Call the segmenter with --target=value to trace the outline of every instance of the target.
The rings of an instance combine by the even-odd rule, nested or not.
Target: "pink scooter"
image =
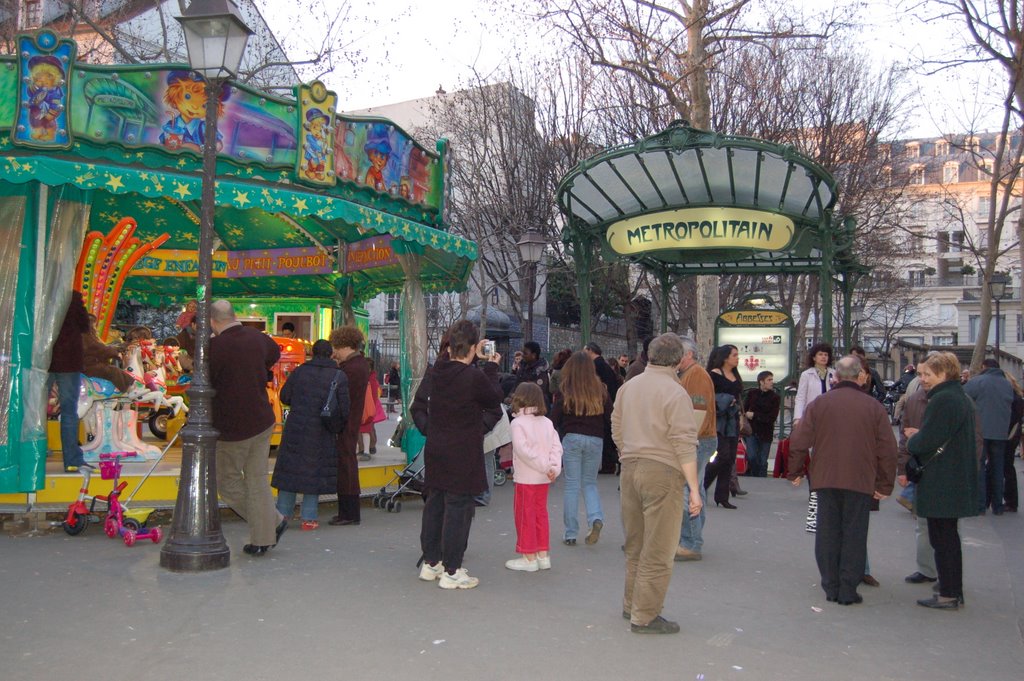
[[[130,547],[139,539],[149,539],[154,543],[160,542],[163,533],[159,527],[151,528],[140,527],[137,521],[126,522],[125,513],[126,509],[122,506],[119,500],[120,495],[127,485],[127,481],[123,482],[119,480],[122,465],[121,461],[122,455],[118,454],[101,454],[99,466],[102,480],[113,480],[114,488],[106,498],[108,510],[104,523],[104,530],[108,537],[113,538],[120,535],[125,545]]]

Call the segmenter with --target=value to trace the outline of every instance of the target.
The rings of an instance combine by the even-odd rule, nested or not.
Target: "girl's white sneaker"
[[[538,556],[537,560],[538,566],[540,570],[546,570],[551,569],[551,560],[550,556],[546,557],[542,557]]]
[[[505,566],[508,569],[518,571],[535,572],[540,568],[537,560],[530,561],[523,557],[517,558],[506,561]]]

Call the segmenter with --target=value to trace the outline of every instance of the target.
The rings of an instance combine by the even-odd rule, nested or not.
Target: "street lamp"
[[[194,0],[179,18],[185,37],[191,68],[205,78],[206,107],[203,140],[203,165],[199,238],[196,323],[196,349],[192,384],[187,392],[190,399],[190,417],[181,434],[183,442],[181,476],[170,534],[161,551],[160,565],[172,571],[203,571],[228,567],[231,553],[221,532],[214,455],[218,433],[212,426],[211,402],[214,392],[209,383],[208,355],[210,335],[209,313],[213,264],[218,105],[224,80],[237,74],[248,39],[252,32],[241,19],[238,9],[231,0]]]
[[[851,326],[851,341],[853,345],[859,345],[859,339],[860,325],[864,318],[864,305],[859,303],[850,306],[850,317],[849,322]]]
[[[517,243],[521,258],[527,268],[525,280],[527,291],[525,297],[526,322],[523,335],[524,343],[533,340],[533,302],[535,295],[537,272],[537,264],[540,260],[547,242],[543,235],[531,228],[523,236]]]
[[[996,304],[995,335],[995,346],[997,357],[1000,350],[1000,301],[1005,297],[1009,281],[1009,277],[1005,274],[1001,273],[994,273],[991,277],[989,282],[990,292]]]

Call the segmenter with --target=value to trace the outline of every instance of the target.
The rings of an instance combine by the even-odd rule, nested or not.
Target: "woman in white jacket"
[[[827,343],[818,343],[811,347],[807,354],[807,369],[801,373],[796,397],[794,405],[793,424],[794,429],[797,423],[802,417],[807,406],[817,397],[831,389],[835,379],[835,374],[832,364],[834,357],[833,347]]]
[[[808,350],[807,357],[807,369],[801,373],[796,397],[794,405],[793,422],[793,429],[796,428],[806,408],[812,401],[832,388],[835,378],[835,371],[831,367],[833,360],[834,351],[831,345],[827,343],[817,343]],[[812,533],[816,532],[817,493],[812,491],[809,496],[808,510],[805,527],[806,531]]]

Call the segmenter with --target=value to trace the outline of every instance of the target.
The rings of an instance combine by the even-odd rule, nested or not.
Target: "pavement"
[[[222,526],[232,552],[230,567],[212,573],[178,574],[159,568],[159,547],[144,541],[129,549],[94,526],[75,538],[61,532],[0,539],[0,665],[4,681],[71,680],[116,667],[118,677],[141,681],[425,678],[692,681],[734,680],[1015,680],[1023,677],[1024,522],[1016,513],[962,521],[966,607],[958,611],[931,611],[914,604],[931,593],[929,585],[908,585],[902,577],[914,571],[914,519],[890,498],[872,516],[868,553],[879,588],[861,586],[864,604],[846,607],[825,601],[813,557],[813,536],[804,532],[807,492],[778,479],[741,479],[749,494],[736,501],[738,511],[709,507],[703,562],[677,563],[663,615],[681,622],[682,632],[671,636],[637,636],[621,616],[623,557],[616,477],[600,476],[606,526],[597,545],[562,546],[561,487],[557,482],[550,497],[553,570],[518,574],[503,567],[514,554],[512,483],[496,488],[491,506],[477,511],[465,565],[482,583],[473,591],[446,591],[416,578],[421,501],[411,497],[398,514],[365,507],[361,527],[328,527],[332,507],[321,505],[321,530],[301,533],[297,521],[265,558],[252,558],[240,552],[248,534],[242,521],[228,520]]]

